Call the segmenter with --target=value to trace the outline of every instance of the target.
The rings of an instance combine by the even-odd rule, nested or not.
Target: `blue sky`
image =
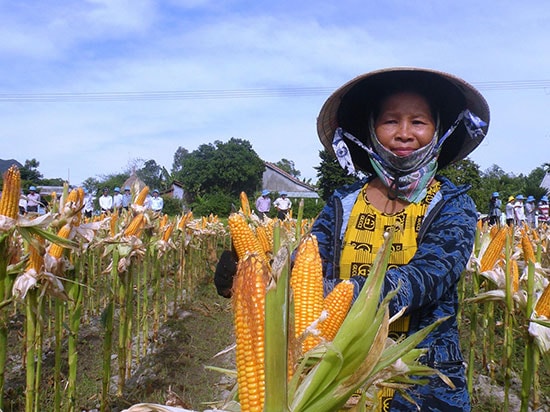
[[[138,159],[153,160],[170,171],[174,152],[181,146],[192,152],[201,144],[237,138],[248,140],[261,158],[275,163],[283,158],[292,160],[304,178],[316,180],[314,167],[319,163],[318,153],[322,148],[316,134],[316,116],[329,93],[355,76],[371,70],[395,66],[419,66],[450,72],[476,85],[485,96],[491,108],[491,124],[487,138],[470,157],[484,170],[496,164],[506,172],[526,174],[550,160],[550,9],[547,0],[517,2],[509,1],[379,0],[301,1],[163,0],[14,1],[0,0],[0,129],[3,143],[0,159],[37,159],[44,177],[62,177],[77,185],[87,178],[123,172]]]

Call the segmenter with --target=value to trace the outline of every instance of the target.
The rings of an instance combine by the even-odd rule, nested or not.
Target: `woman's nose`
[[[403,140],[409,140],[413,138],[412,129],[411,125],[407,122],[399,122],[398,127],[396,138]]]

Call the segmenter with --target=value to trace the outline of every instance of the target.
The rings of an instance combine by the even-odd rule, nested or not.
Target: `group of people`
[[[547,195],[543,195],[537,203],[535,196],[530,195],[526,198],[521,194],[514,196],[509,196],[503,214],[502,209],[502,202],[498,192],[493,192],[489,201],[489,208],[488,219],[490,225],[501,224],[505,223],[510,226],[515,225],[521,225],[525,223],[534,228],[538,227],[540,224],[550,222],[549,211],[549,200]]]
[[[451,385],[436,375],[425,377],[424,384],[414,385],[402,392],[388,388],[381,389],[378,395],[380,411],[470,411],[471,407],[459,337],[457,314],[459,304],[458,284],[473,249],[477,217],[476,206],[467,193],[471,185],[457,186],[437,172],[443,168],[467,157],[484,139],[488,129],[490,115],[487,101],[472,85],[454,75],[430,69],[414,68],[389,68],[366,73],[351,80],[335,91],[324,103],[317,120],[317,131],[322,144],[349,174],[364,175],[353,184],[336,190],[314,223],[311,232],[316,236],[323,265],[325,293],[329,293],[341,280],[348,279],[355,285],[355,298],[363,285],[389,228],[396,228],[392,250],[382,289],[384,295],[396,291],[389,304],[390,317],[403,311],[402,317],[390,325],[391,335],[408,336],[439,319],[446,319],[418,345],[427,352],[419,358],[422,363],[436,369],[450,380]],[[216,270],[214,281],[220,295],[230,297],[234,266],[221,259],[231,255],[224,252]]]
[[[525,223],[529,225],[531,228],[535,228],[544,223],[550,222],[549,211],[549,200],[547,195],[543,195],[538,202],[536,200],[534,196],[530,195],[526,198],[521,194],[514,196],[509,196],[508,200],[505,206],[505,214],[506,224],[510,225],[521,225]],[[493,195],[498,197],[498,193],[494,193]]]
[[[119,187],[115,187],[113,196],[109,192],[109,188],[103,188],[102,195],[98,198],[99,209],[101,213],[110,214],[117,210],[119,214],[124,210],[128,210],[132,201],[132,196],[130,187],[126,186],[122,194]],[[158,190],[154,188],[152,195],[148,195],[144,205],[146,208],[158,213],[162,212],[164,206],[164,202]],[[87,216],[92,216],[94,209],[94,198],[92,194],[86,192],[85,199],[84,214]]]
[[[277,218],[282,220],[286,219],[290,212],[292,207],[292,203],[285,191],[281,191],[279,197],[273,202],[273,206],[277,209]],[[257,212],[262,219],[269,216],[271,209],[271,204],[270,191],[264,189],[261,194],[256,200],[255,204]]]

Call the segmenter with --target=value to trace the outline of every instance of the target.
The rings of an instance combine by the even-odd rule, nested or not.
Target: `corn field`
[[[4,394],[5,372],[14,367],[10,359],[18,359],[25,372],[24,411],[45,411],[40,386],[44,379],[54,383],[54,399],[48,399],[48,411],[77,411],[78,365],[78,334],[82,325],[100,316],[103,333],[102,374],[101,411],[109,411],[109,397],[122,394],[135,365],[144,357],[171,309],[192,299],[198,284],[210,276],[221,250],[234,247],[239,259],[233,297],[236,344],[236,366],[232,373],[237,383],[232,398],[216,400],[220,409],[250,411],[330,411],[345,407],[356,412],[376,407],[375,388],[385,385],[404,390],[410,382],[408,375],[429,375],[437,372],[416,362],[423,352],[414,348],[437,323],[400,342],[390,342],[387,325],[395,319],[388,316],[388,299],[379,299],[391,238],[367,279],[360,305],[351,303],[351,291],[346,281],[329,296],[322,297],[322,276],[315,238],[308,233],[312,222],[300,217],[283,221],[257,218],[251,211],[246,195],[241,195],[241,210],[230,215],[226,226],[215,216],[196,218],[190,213],[174,217],[153,213],[142,206],[149,188],[133,188],[133,202],[129,210],[87,220],[82,217],[84,190],[67,188],[52,200],[53,208],[47,215],[19,215],[17,205],[21,188],[19,172],[14,166],[5,173],[0,208],[0,386]],[[473,393],[476,375],[483,374],[505,388],[505,400],[500,409],[507,412],[513,377],[521,379],[521,411],[539,407],[543,396],[550,345],[549,228],[483,226],[479,224],[474,250],[460,286],[460,328],[467,342],[463,350],[468,366],[468,382]],[[17,353],[8,353],[9,320],[16,316],[24,318],[21,343]],[[56,352],[53,376],[43,376],[42,353],[47,349]],[[342,359],[338,374],[334,369],[334,359]],[[334,313],[348,313],[352,315],[335,319]],[[8,410],[1,398],[0,410]],[[63,361],[69,368],[62,373]]]

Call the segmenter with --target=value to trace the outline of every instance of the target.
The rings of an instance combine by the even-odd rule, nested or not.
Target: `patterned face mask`
[[[348,139],[365,151],[376,173],[390,190],[389,197],[398,197],[404,200],[415,203],[422,200],[426,192],[426,187],[433,177],[437,169],[437,159],[443,144],[459,125],[462,120],[469,135],[472,139],[479,139],[485,137],[482,128],[487,124],[467,109],[460,113],[455,121],[442,137],[438,139],[437,126],[435,135],[430,144],[417,150],[408,156],[402,157],[397,156],[382,146],[375,134],[372,120],[369,122],[372,148],[366,145],[354,136],[340,128],[336,129],[332,144],[334,151],[341,166],[350,174],[356,174],[351,155],[344,138]]]

